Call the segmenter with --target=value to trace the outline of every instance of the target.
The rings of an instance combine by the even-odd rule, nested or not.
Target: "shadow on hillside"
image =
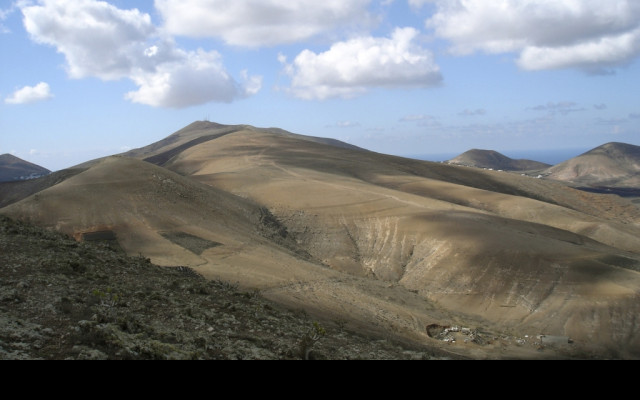
[[[583,191],[591,193],[602,194],[610,194],[619,196],[625,198],[640,198],[640,188],[613,187],[579,187],[576,189]]]

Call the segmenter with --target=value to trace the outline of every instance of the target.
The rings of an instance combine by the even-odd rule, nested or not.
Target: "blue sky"
[[[640,145],[640,3],[636,0],[569,0],[558,2],[543,0],[243,0],[26,0],[1,2],[0,17],[0,153],[10,153],[56,171],[88,160],[150,144],[197,120],[282,128],[296,133],[335,138],[375,151],[400,155],[458,154],[473,148],[494,149],[508,154],[569,149],[585,150],[613,141]]]

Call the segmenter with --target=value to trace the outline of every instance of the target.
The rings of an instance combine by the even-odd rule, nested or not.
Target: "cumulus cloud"
[[[128,76],[131,70],[136,67],[144,51],[148,40],[155,32],[150,16],[137,10],[121,10],[105,2],[90,0],[41,0],[39,5],[23,7],[22,11],[24,15],[24,24],[32,39],[39,43],[53,46],[66,57],[69,76],[73,78],[97,77],[106,80],[116,80]]]
[[[490,53],[502,53],[511,52],[520,53],[516,63],[525,70],[541,70],[567,68],[579,68],[595,72],[622,65],[640,56],[640,3],[636,0],[611,0],[604,3],[599,0],[582,0],[560,1],[536,0],[523,1],[519,0],[488,1],[480,0],[435,0],[437,11],[427,22],[427,27],[433,29],[437,35],[452,42],[452,52],[459,54],[467,54],[479,51]],[[428,1],[409,0],[413,3],[424,3]]]
[[[27,86],[17,91],[12,95],[5,99],[5,103],[10,104],[18,105],[23,104],[30,104],[48,100],[53,98],[50,88],[49,84],[42,82],[32,87]]]
[[[365,93],[368,89],[376,87],[395,88],[430,87],[440,85],[442,76],[431,52],[414,43],[419,34],[417,30],[410,28],[397,28],[390,38],[362,37],[334,44],[327,52],[317,54],[309,50],[305,50],[297,56],[293,63],[284,65],[285,73],[291,77],[290,92],[297,97],[308,100],[317,99],[321,100],[334,97],[350,98]],[[280,62],[286,62],[285,57],[279,56]]]
[[[298,42],[340,27],[367,23],[370,19],[367,9],[372,0],[326,0],[322,1],[312,0],[155,0],[156,8],[164,19],[165,27],[171,34],[202,38],[207,37],[223,39],[227,44],[252,47],[267,46]]]
[[[185,51],[177,47],[171,39],[163,36],[153,24],[150,16],[137,10],[122,10],[106,2],[93,0],[40,0],[37,5],[23,5],[24,26],[34,41],[55,47],[66,59],[69,76],[76,79],[95,77],[107,81],[128,78],[139,86],[138,91],[127,93],[126,98],[135,102],[152,106],[180,108],[211,102],[230,102],[256,92],[256,85],[260,78],[248,78],[249,86],[240,85],[227,73],[217,52]]]
[[[243,76],[247,79],[244,86],[236,82],[225,70],[222,64],[220,55],[216,52],[207,52],[200,50],[196,52],[185,52],[176,61],[160,63],[153,72],[137,71],[131,74],[131,78],[140,88],[136,91],[127,93],[126,98],[136,103],[159,107],[184,108],[195,105],[203,104],[213,101],[228,102],[255,94],[260,90],[262,79],[254,77],[249,78],[244,71]]]

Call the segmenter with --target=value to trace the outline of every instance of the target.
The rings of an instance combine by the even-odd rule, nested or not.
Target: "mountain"
[[[36,178],[48,175],[51,171],[16,157],[10,154],[0,155],[0,182],[5,182],[18,181]]]
[[[545,174],[551,179],[587,186],[598,187],[631,188],[640,189],[640,146],[621,143],[608,143],[584,154],[548,169]]]
[[[246,125],[239,125],[229,126],[206,121],[199,121],[193,123],[160,141],[145,147],[138,149],[134,149],[122,155],[141,159],[157,165],[162,165],[167,162],[173,157],[195,146],[218,139],[231,134],[248,130],[267,133],[279,137],[292,138],[313,143],[325,144],[330,146],[335,147],[358,151],[365,151],[365,150],[334,139],[329,139],[305,136],[294,134],[278,128],[257,128]]]
[[[627,199],[578,191],[562,183],[497,172],[400,158],[366,151],[336,142],[248,126],[224,126],[200,121],[146,148],[95,162],[65,180],[0,210],[0,214],[72,235],[81,240],[115,239],[128,254],[149,257],[157,266],[188,266],[208,279],[237,282],[246,290],[258,290],[266,298],[291,309],[303,309],[312,316],[343,322],[350,329],[377,337],[393,337],[474,358],[542,358],[573,357],[640,358],[640,328],[629,315],[640,314],[640,211]]]
[[[495,151],[473,149],[447,162],[450,164],[473,167],[509,171],[529,171],[547,169],[550,165],[536,161],[526,160],[515,160]]]

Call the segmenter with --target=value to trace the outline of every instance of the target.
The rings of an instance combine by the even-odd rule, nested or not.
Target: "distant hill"
[[[0,182],[10,182],[31,179],[41,177],[49,174],[52,172],[47,169],[21,159],[10,154],[0,155]]]
[[[608,143],[577,157],[547,169],[546,174],[551,179],[573,183],[587,186],[598,187],[640,188],[640,146],[621,143]]]
[[[463,154],[447,162],[449,163],[459,165],[499,170],[512,171],[522,171],[541,170],[551,167],[547,164],[530,160],[518,160],[512,159],[498,152],[489,150],[482,150],[474,149]]]

